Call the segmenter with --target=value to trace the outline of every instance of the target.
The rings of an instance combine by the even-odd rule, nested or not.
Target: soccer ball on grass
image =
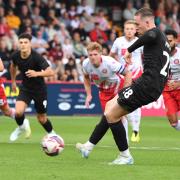
[[[64,148],[64,142],[63,138],[58,135],[54,134],[53,135],[47,134],[49,135],[44,136],[41,142],[41,145],[44,152],[49,156],[56,156],[62,152]]]

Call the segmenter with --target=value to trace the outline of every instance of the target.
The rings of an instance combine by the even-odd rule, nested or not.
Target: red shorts
[[[7,99],[5,94],[4,85],[4,84],[0,84],[0,107],[7,105]]]
[[[170,91],[164,91],[163,93],[163,97],[166,110],[166,114],[168,115],[172,115],[177,113],[180,109],[180,89],[176,90]]]
[[[111,93],[113,94],[108,94],[104,92],[99,92],[99,97],[101,105],[101,107],[104,113],[105,107],[107,102],[115,97],[115,94]]]

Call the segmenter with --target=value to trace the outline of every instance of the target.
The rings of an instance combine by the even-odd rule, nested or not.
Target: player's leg
[[[11,134],[10,136],[10,140],[13,141],[17,140],[18,137],[24,132],[25,132],[25,137],[28,138],[29,138],[31,134],[31,130],[28,119],[25,119],[25,117],[24,113],[26,108],[27,108],[27,104],[23,101],[21,101],[17,100],[16,102],[15,111],[16,111],[15,115],[15,119],[18,126]]]
[[[90,153],[98,142],[99,142],[106,133],[109,128],[109,124],[108,124],[106,119],[104,115],[101,118],[100,122],[96,125],[89,139],[86,143],[82,144],[83,143],[78,143],[77,142],[76,147],[81,153],[82,157],[87,158],[89,158],[88,157]],[[102,93],[100,93],[100,99],[101,105],[103,112],[104,112],[107,101],[113,98],[111,94],[111,96],[107,96],[106,94]],[[126,119],[122,119],[124,120],[122,122],[124,126],[126,131],[126,135],[128,135],[128,124]]]
[[[54,133],[55,135],[55,131],[53,130],[53,126],[51,122],[48,118],[46,114],[47,113],[37,113],[37,118],[39,122],[48,134],[52,133],[53,134]]]
[[[78,143],[76,144],[76,148],[81,152],[82,156],[82,157],[87,158],[88,158],[88,157],[90,153],[93,149],[96,144],[100,141],[105,134],[109,128],[109,126],[107,122],[106,117],[103,115],[101,118],[100,122],[97,124],[92,133],[89,139],[86,143],[82,144],[83,143]]]
[[[14,119],[15,117],[15,110],[10,108],[7,102],[7,99],[5,93],[4,86],[2,83],[0,86],[0,108],[2,112],[5,116],[8,116]]]
[[[10,108],[8,104],[7,104],[3,106],[0,106],[0,108],[2,112],[5,116],[12,117],[10,118],[15,119],[15,109],[14,108]]]
[[[111,100],[107,103],[105,111],[105,115],[107,119],[109,126],[111,130],[116,144],[120,152],[120,154],[117,159],[116,159],[111,163],[109,164],[115,164],[119,165],[124,164],[133,164],[134,161],[130,153],[126,136],[126,132],[124,127],[120,119],[120,118],[128,113],[128,111],[126,110],[117,103],[117,100],[118,96],[117,96]]]
[[[139,142],[140,140],[139,129],[140,129],[141,113],[141,108],[139,108],[134,111],[126,115],[128,119],[128,123],[129,121],[132,127],[132,132],[131,141],[134,142]]]
[[[91,134],[89,139],[88,140],[88,141],[83,144],[82,143],[78,143],[76,144],[76,148],[80,151],[83,158],[88,158],[88,157],[90,153],[98,142],[100,141],[105,134],[109,128],[109,126],[106,119],[103,114],[103,116],[101,118],[100,122],[96,125]],[[103,93],[100,93],[99,96],[100,101],[101,105],[101,107],[104,113],[105,106],[108,100],[106,99],[111,99],[111,97],[106,97],[108,96]]]
[[[180,120],[178,120],[178,112],[180,109],[180,95],[179,91],[176,91],[172,92],[163,92],[163,96],[164,102],[166,109],[166,114],[168,119],[171,126],[177,130],[180,130]]]
[[[44,92],[41,92],[37,94],[34,94],[33,98],[34,100],[35,106],[34,104],[37,114],[37,118],[39,122],[43,127],[47,133],[55,133],[53,129],[53,126],[51,122],[48,118],[46,112],[47,114],[47,94],[44,90]]]

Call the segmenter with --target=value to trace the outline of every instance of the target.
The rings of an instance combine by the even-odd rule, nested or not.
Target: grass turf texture
[[[50,180],[54,179],[61,180],[114,180],[118,179],[125,180],[134,180],[138,179],[145,180],[174,180],[179,179],[180,175],[180,132],[177,131],[170,127],[166,118],[150,117],[141,119],[141,139],[140,143],[130,143],[131,151],[135,161],[135,164],[130,166],[111,166],[107,164],[115,159],[118,154],[118,151],[115,145],[110,130],[90,155],[89,159],[82,159],[80,154],[75,148],[75,144],[78,142],[85,142],[88,138],[95,125],[99,121],[99,117],[78,117],[74,116],[70,117],[50,117],[55,129],[55,131],[63,137],[65,141],[65,149],[59,156],[51,157],[45,155],[40,146],[40,142],[45,133],[42,127],[38,123],[34,116],[27,117],[30,119],[32,134],[31,138],[27,140],[22,136],[16,142],[12,143],[9,142],[9,135],[16,126],[14,121],[1,115],[0,122],[0,180]],[[129,138],[131,134],[131,127],[129,127]]]

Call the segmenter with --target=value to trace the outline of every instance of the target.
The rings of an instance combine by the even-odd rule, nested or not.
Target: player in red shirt
[[[2,112],[5,116],[10,116],[8,117],[14,118],[15,114],[15,113],[14,109],[11,109],[8,104],[7,101],[7,99],[5,93],[3,81],[1,77],[0,78],[0,108]],[[3,72],[4,68],[3,62],[2,61],[0,57],[0,72]]]
[[[171,48],[170,60],[170,64],[171,72],[167,83],[163,92],[163,97],[166,110],[166,114],[169,121],[172,127],[173,127],[177,130],[180,130],[180,120],[178,120],[178,112],[180,109],[180,48],[176,46],[177,44],[177,38],[178,36],[176,31],[172,30],[166,30],[165,33],[166,35]]]

